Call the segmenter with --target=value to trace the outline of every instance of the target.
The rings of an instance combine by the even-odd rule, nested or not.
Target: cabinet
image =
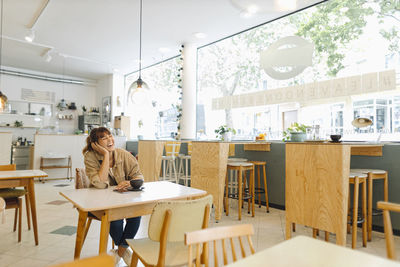
[[[126,116],[115,116],[114,121],[114,128],[117,129],[121,129],[127,138],[130,139],[130,117]]]

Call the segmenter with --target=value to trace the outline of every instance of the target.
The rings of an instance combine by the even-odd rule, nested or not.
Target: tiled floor
[[[60,202],[66,200],[57,192],[73,188],[73,182],[65,181],[48,181],[44,184],[36,182],[36,195],[39,231],[39,246],[34,245],[33,231],[28,231],[26,222],[25,203],[23,213],[23,224],[22,243],[17,243],[17,233],[12,231],[14,210],[6,210],[6,222],[0,225],[0,267],[6,266],[21,267],[47,266],[58,263],[73,260],[75,239],[74,228],[77,224],[78,214],[70,203]],[[217,224],[212,217],[210,227],[244,223],[249,223],[253,224],[255,231],[253,242],[257,251],[267,248],[284,241],[284,223],[285,215],[284,211],[273,209],[267,214],[264,207],[256,209],[256,215],[253,219],[245,210],[242,216],[242,221],[238,222],[235,201],[231,200],[230,204],[231,208],[229,217],[223,215],[222,220]],[[97,220],[93,222],[82,250],[82,257],[97,255],[100,224]],[[373,232],[373,241],[368,243],[368,248],[361,248],[361,231],[358,236],[359,241],[357,245],[359,250],[379,256],[386,257],[385,241],[382,233]],[[144,216],[137,237],[141,238],[147,236],[147,227],[149,216]],[[301,234],[311,236],[312,230],[298,225],[294,236]],[[400,238],[396,237],[396,245],[400,250]],[[60,184],[69,184],[69,186],[61,187],[54,187]],[[347,240],[349,248],[351,239],[349,234]],[[124,266],[122,259],[119,266]],[[109,249],[111,246],[111,240],[109,240]],[[330,242],[335,242],[333,237]]]

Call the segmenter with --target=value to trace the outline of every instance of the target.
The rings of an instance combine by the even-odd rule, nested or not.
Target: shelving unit
[[[67,179],[72,180],[72,161],[71,156],[44,156],[40,157],[40,170],[50,169],[54,169],[67,168],[67,177],[65,178],[47,178],[50,180]],[[51,160],[61,160],[63,159],[67,159],[67,165],[45,165],[45,159],[46,161]],[[39,182],[40,181],[44,183],[45,182],[44,178],[39,178]]]

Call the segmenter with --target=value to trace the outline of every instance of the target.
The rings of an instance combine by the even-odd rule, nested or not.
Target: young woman
[[[126,188],[130,186],[130,180],[135,179],[143,178],[137,160],[126,150],[115,147],[114,139],[110,131],[104,127],[99,127],[91,130],[90,134],[86,140],[86,146],[83,150],[86,173],[94,187],[101,189],[116,185],[116,189],[126,192]],[[131,255],[126,239],[133,239],[137,232],[140,224],[141,217],[134,218],[127,218],[125,228],[123,226],[123,220],[113,221],[110,224],[110,234],[114,242],[118,246],[118,250],[113,252],[117,257],[118,262],[121,256],[129,267]]]

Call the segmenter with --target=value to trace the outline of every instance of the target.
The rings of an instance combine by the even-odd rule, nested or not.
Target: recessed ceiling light
[[[161,47],[157,50],[162,53],[167,53],[171,51],[171,49],[167,47]]]
[[[203,39],[207,37],[208,36],[204,33],[200,32],[197,32],[192,35],[198,39]]]
[[[34,30],[30,29],[25,37],[25,39],[26,41],[31,43],[31,41],[32,43],[35,37],[35,33]]]
[[[240,12],[240,17],[243,18],[249,18],[253,16],[254,15],[248,12],[242,11],[244,12]]]
[[[253,4],[254,5],[251,5],[247,7],[247,12],[251,14],[254,14],[258,12],[259,8],[258,6]]]

